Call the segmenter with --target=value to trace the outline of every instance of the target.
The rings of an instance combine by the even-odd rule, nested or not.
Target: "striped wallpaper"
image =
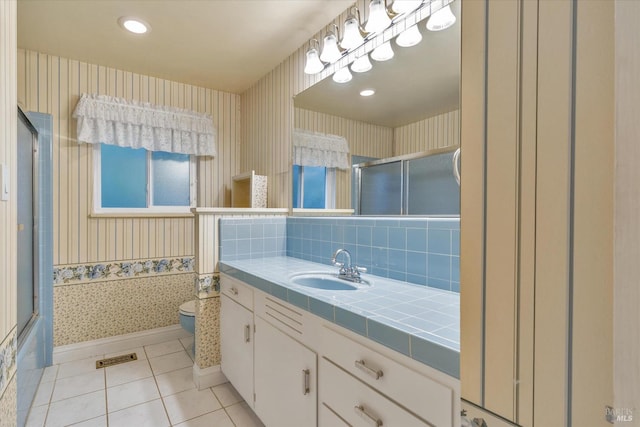
[[[16,1],[0,1],[0,163],[8,167],[11,175],[10,180],[11,185],[9,201],[0,201],[0,344],[16,326],[16,265],[17,239],[16,166],[16,135],[17,120],[15,78],[16,46],[17,40]]]
[[[459,110],[455,110],[450,112],[439,115],[414,123],[400,127],[394,129],[394,149],[393,155],[396,156],[450,146],[460,145],[459,122]]]
[[[198,163],[198,207],[230,206],[231,177],[239,172],[240,96],[232,94],[40,53],[18,49],[18,103],[27,111],[36,111],[53,115],[54,137],[53,145],[54,159],[54,265],[194,255],[194,218],[133,218],[91,217],[92,197],[92,146],[76,142],[76,121],[70,117],[81,94],[85,92],[96,93],[193,110],[198,112],[211,114],[218,133],[218,155],[214,158],[199,158]]]

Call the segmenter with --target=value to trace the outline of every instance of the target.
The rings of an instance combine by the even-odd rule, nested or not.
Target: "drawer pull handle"
[[[383,376],[383,371],[381,370],[376,370],[371,368],[367,366],[366,365],[364,360],[356,360],[355,363],[355,367],[367,374],[376,380]]]
[[[309,394],[310,390],[309,379],[310,381],[310,370],[308,369],[304,369],[303,371],[302,369],[303,382],[302,389],[303,395],[305,395]]]
[[[248,343],[250,342],[250,336],[251,326],[248,324],[246,324],[244,330],[245,338],[245,342]]]
[[[233,288],[230,288],[230,292],[234,295],[236,296],[238,295],[238,291],[235,287],[231,287]]]
[[[376,427],[380,427],[384,425],[383,424],[382,420],[368,413],[365,409],[363,405],[357,405],[354,407],[354,411],[369,424]]]

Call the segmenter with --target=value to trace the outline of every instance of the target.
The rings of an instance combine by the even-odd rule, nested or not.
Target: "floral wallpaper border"
[[[195,282],[195,292],[196,296],[200,299],[210,298],[212,297],[219,296],[220,286],[220,279],[219,275],[204,274],[196,277]]]
[[[16,330],[15,327],[0,345],[0,397],[4,394],[6,388],[16,369],[17,345],[17,337]]]
[[[53,275],[53,282],[55,286],[114,280],[118,280],[129,278],[147,277],[157,275],[177,274],[182,273],[190,273],[194,272],[195,257],[178,257],[173,258],[144,259],[108,262],[104,263],[86,264],[62,265],[54,266]]]

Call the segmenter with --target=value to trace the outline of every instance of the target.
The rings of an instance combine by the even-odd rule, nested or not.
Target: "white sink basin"
[[[349,281],[339,278],[337,274],[325,273],[305,273],[295,275],[290,278],[292,283],[297,285],[315,289],[336,291],[337,290],[357,290],[370,287],[371,283],[367,280],[363,280],[359,283]]]

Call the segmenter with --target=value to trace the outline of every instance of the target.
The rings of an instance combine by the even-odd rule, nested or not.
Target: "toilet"
[[[179,310],[180,323],[183,329],[193,334],[195,333],[195,300],[191,300],[184,303],[180,305]],[[194,339],[193,352],[195,355],[195,341]]]

